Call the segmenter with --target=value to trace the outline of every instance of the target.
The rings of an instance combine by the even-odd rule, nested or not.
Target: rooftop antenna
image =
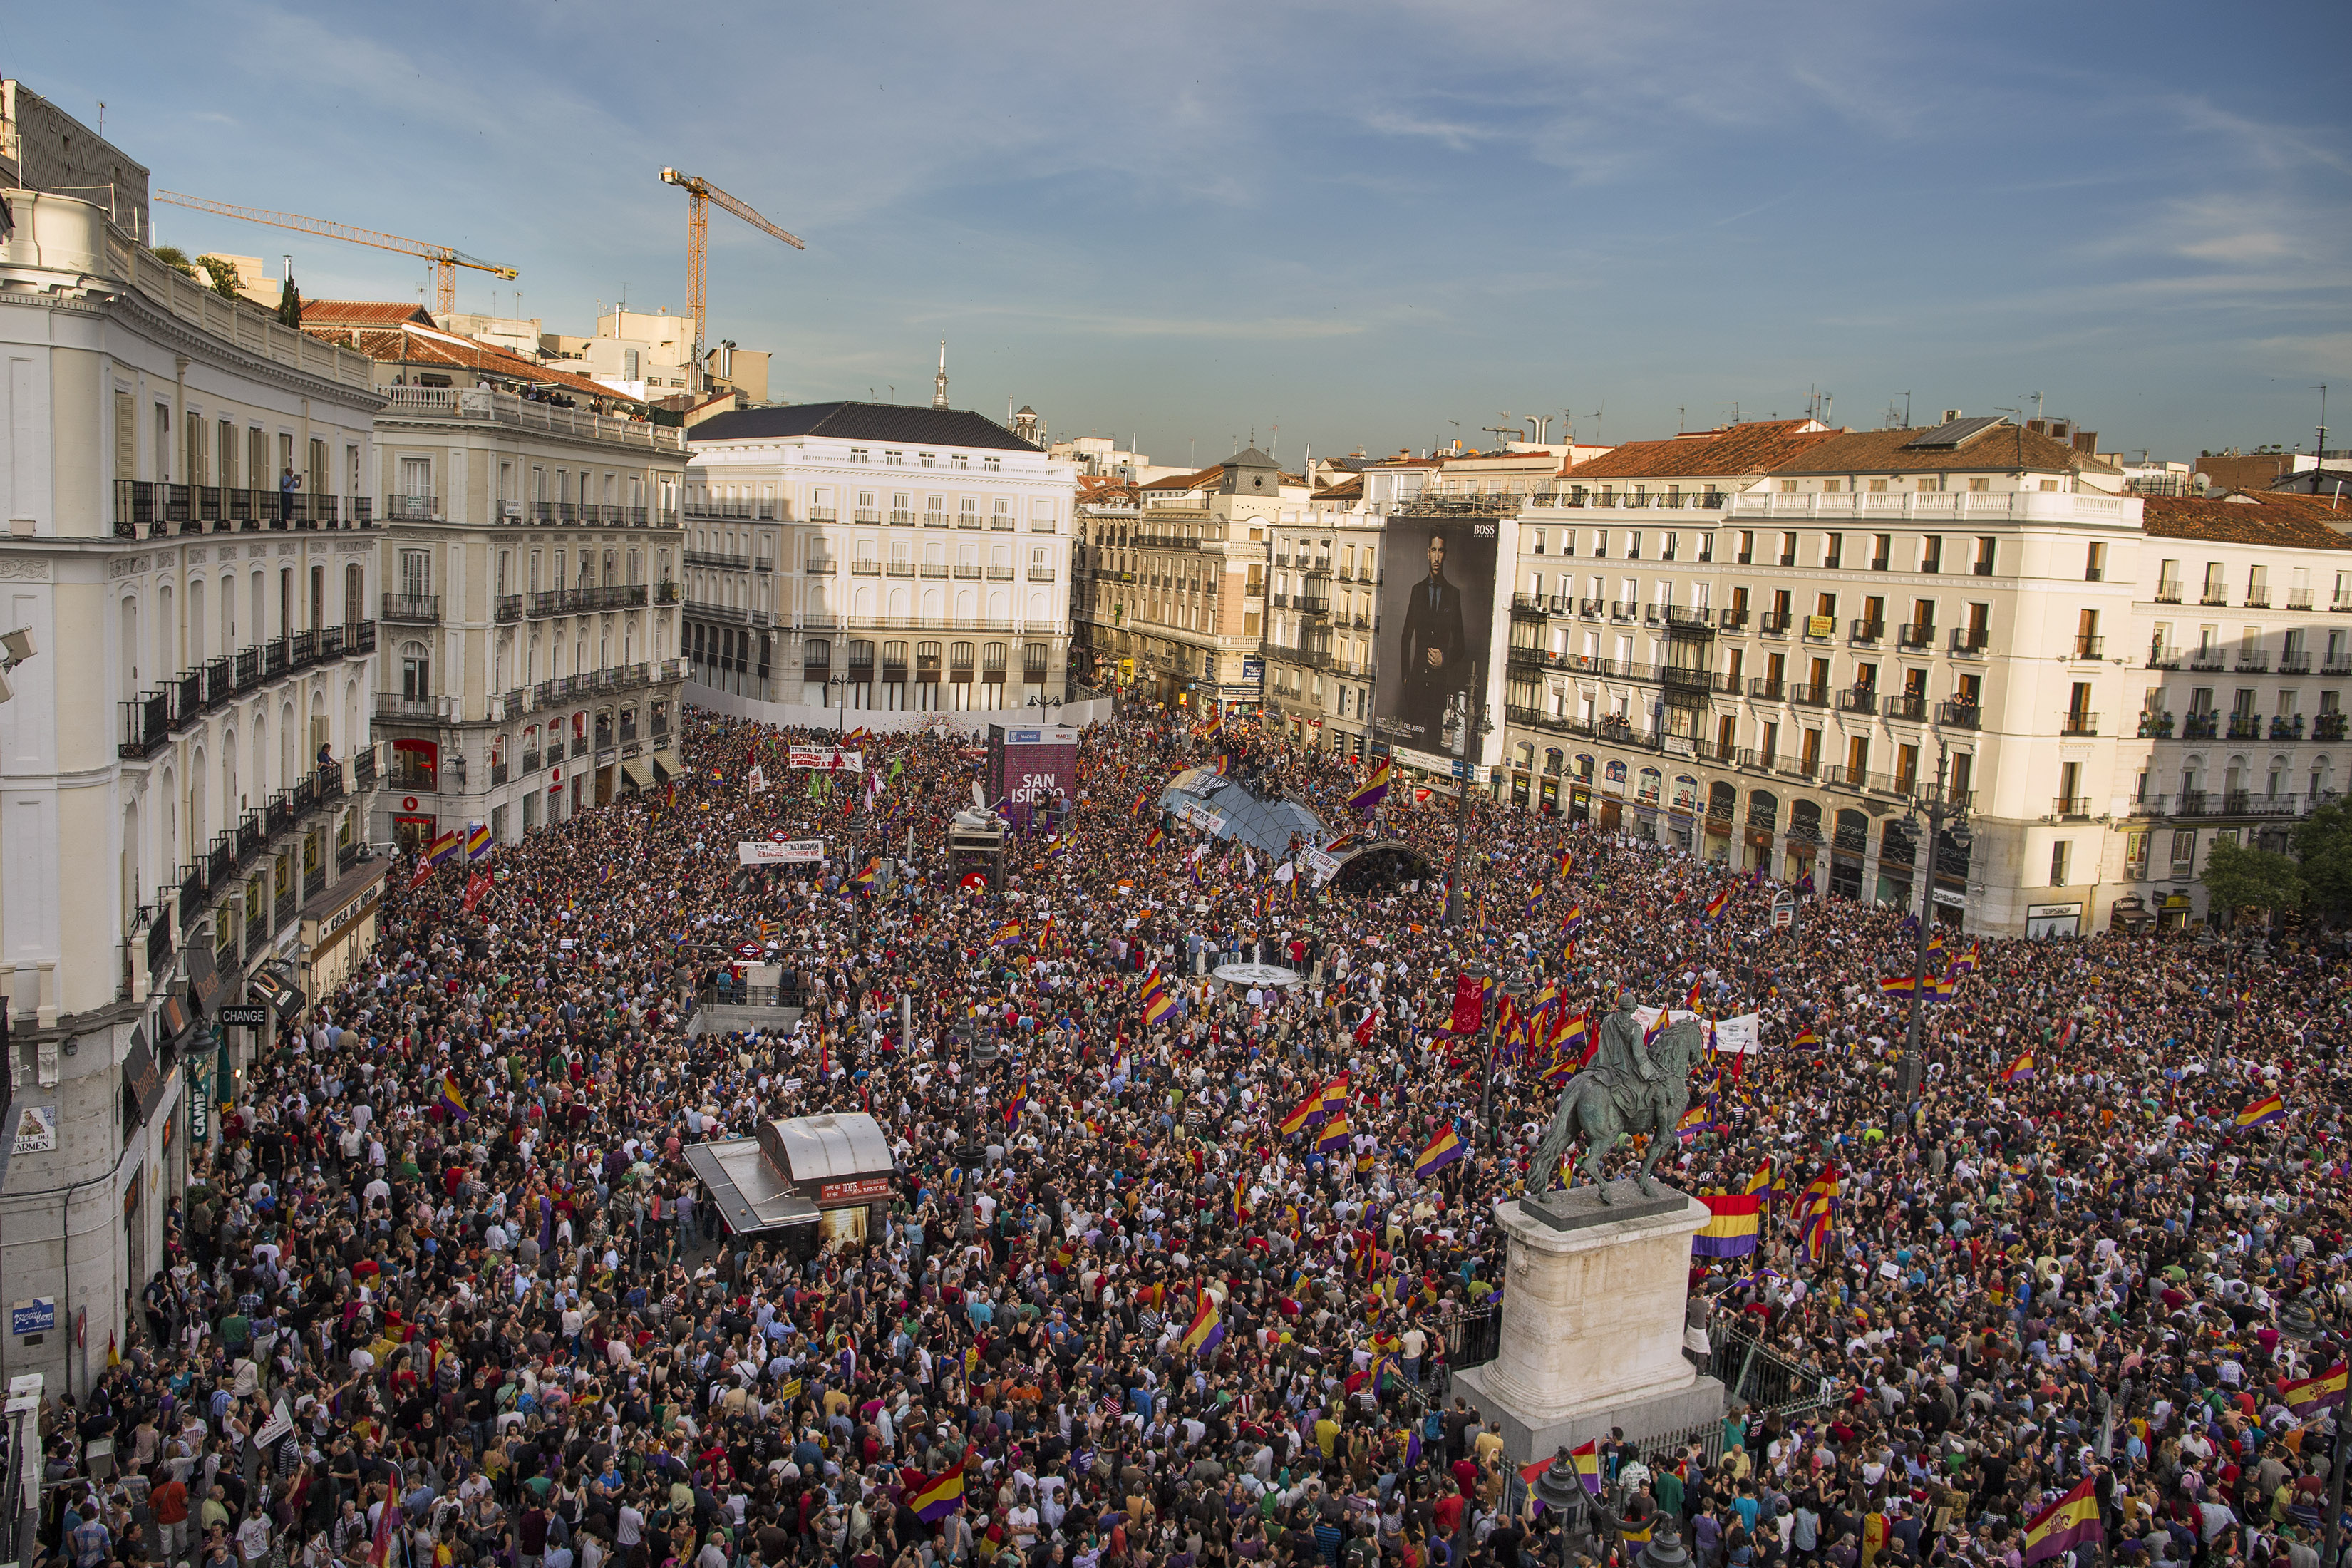
[[[1677,434],[1681,433],[1687,428],[1686,413],[1686,405],[1677,405]]]
[[[2035,419],[2038,421],[2042,418],[2044,394],[2039,391],[2035,391],[2025,395],[2032,398],[2035,405]]]
[[[1903,395],[1904,402],[1903,428],[1907,429],[1911,428],[1911,402],[1912,393],[1907,389]]]
[[[1268,457],[1278,458],[1278,439],[1279,426],[1277,423],[1270,426],[1271,435]]]
[[[1815,417],[1825,426],[1831,422],[1831,412],[1833,405],[1833,394],[1824,389],[1821,395],[1820,411]]]
[[[1509,422],[1512,416],[1506,411],[1498,411],[1498,419],[1505,422],[1496,426],[1480,427],[1483,432],[1496,435],[1499,447],[1507,447],[1512,436],[1521,433],[1521,427]]]
[[[2317,440],[2315,450],[2317,458],[2324,462],[2326,452],[2326,437],[2328,428],[2326,421],[2326,404],[2327,384],[2318,384],[2317,390],[2321,393],[2319,420],[2316,429]]]
[[[1593,444],[1598,445],[1602,444],[1600,421],[1605,416],[1605,403],[1591,412],[1589,416],[1595,420]]]

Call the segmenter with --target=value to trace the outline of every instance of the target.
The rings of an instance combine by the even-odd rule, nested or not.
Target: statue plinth
[[[1612,1205],[1602,1205],[1590,1186],[1502,1207],[1497,1217],[1509,1237],[1498,1351],[1493,1363],[1454,1373],[1455,1386],[1503,1436],[1512,1462],[1522,1464],[1620,1427],[1633,1441],[1721,1416],[1726,1394],[1720,1381],[1697,1374],[1683,1352],[1691,1237],[1710,1217],[1706,1205],[1669,1188],[1652,1200],[1629,1181],[1611,1186]]]

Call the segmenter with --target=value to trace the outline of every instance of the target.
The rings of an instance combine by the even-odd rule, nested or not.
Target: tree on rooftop
[[[277,313],[279,323],[299,331],[301,323],[301,300],[295,281],[289,268],[283,286]]]
[[[216,255],[205,254],[195,258],[195,264],[208,273],[213,289],[223,297],[232,299],[240,298],[239,275],[234,264]]]

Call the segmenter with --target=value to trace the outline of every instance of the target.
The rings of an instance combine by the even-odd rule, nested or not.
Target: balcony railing
[[[1924,696],[1906,694],[1895,694],[1884,699],[1883,712],[1887,719],[1912,721],[1924,721],[1928,701]]]
[[[2074,658],[2080,660],[2095,660],[2104,658],[2104,638],[2096,636],[2077,636],[2074,640]]]
[[[2088,796],[2078,795],[2056,797],[2053,802],[2053,814],[2062,817],[2080,817],[2088,816]]]
[[[1981,720],[1980,709],[1977,704],[1947,700],[1937,705],[1937,722],[1949,727],[1975,730],[1980,728]]]
[[[1823,683],[1792,683],[1789,689],[1789,699],[1792,703],[1826,708],[1830,702],[1829,687]]]
[[[1877,710],[1878,696],[1874,689],[1864,687],[1854,687],[1844,689],[1838,694],[1837,706],[1840,710],[1863,714],[1874,714]]]
[[[112,532],[118,539],[259,531],[369,529],[373,526],[373,499],[223,487],[118,479],[115,483]]]
[[[1785,636],[1789,632],[1793,615],[1786,612],[1766,612],[1761,616],[1759,625],[1763,636]]]
[[[683,431],[677,426],[615,417],[523,398],[517,395],[480,388],[397,386],[375,389],[389,404],[376,417],[382,422],[484,422],[591,438],[646,450],[677,452],[684,449]]]
[[[1983,655],[1989,647],[1990,638],[1989,629],[1980,627],[1955,628],[1950,635],[1950,652],[1961,655]]]
[[[394,522],[426,522],[436,521],[442,516],[440,498],[425,494],[410,495],[386,495],[383,499],[383,513],[386,521]]]
[[[688,550],[682,552],[682,560],[686,565],[740,571],[748,570],[751,563],[747,555],[722,552]]]
[[[1858,618],[1850,622],[1850,639],[1856,644],[1874,645],[1884,639],[1885,625],[1883,620],[1864,619]]]
[[[2093,736],[2098,733],[2098,714],[2085,710],[2071,710],[2062,715],[2062,734],[2071,736]]]
[[[381,619],[396,624],[437,624],[441,618],[441,600],[438,595],[414,595],[387,593],[383,595]]]
[[[2155,602],[2178,605],[2181,602],[2181,586],[2178,580],[2159,580],[2155,595]]]
[[[498,595],[494,603],[494,620],[500,623],[509,623],[522,619],[523,597],[520,594]]]

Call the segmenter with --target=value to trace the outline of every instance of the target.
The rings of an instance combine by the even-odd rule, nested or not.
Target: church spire
[[[939,367],[935,378],[935,390],[931,406],[943,409],[949,407],[948,388],[948,377],[945,369],[945,340],[940,342]]]

